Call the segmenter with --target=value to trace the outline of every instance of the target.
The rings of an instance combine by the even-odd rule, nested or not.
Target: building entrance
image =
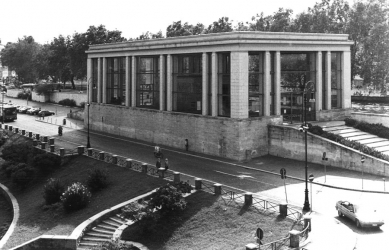
[[[281,114],[283,117],[284,122],[295,123],[293,122],[298,122],[302,123],[304,118],[303,105],[303,96],[302,92],[281,92]],[[307,121],[314,121],[316,120],[314,100],[314,92],[312,92],[310,96],[307,97],[306,113],[306,117]]]

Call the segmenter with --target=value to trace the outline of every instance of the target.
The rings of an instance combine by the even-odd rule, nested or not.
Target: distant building
[[[352,83],[353,81],[353,88],[361,88],[363,87],[363,83],[364,79],[363,79],[358,75],[356,75],[353,80]]]
[[[268,140],[268,132],[267,125],[293,121],[297,123],[301,122],[303,112],[302,108],[303,98],[300,86],[302,81],[309,82],[315,87],[309,94],[306,110],[309,121],[339,120],[351,113],[351,71],[350,47],[352,43],[346,34],[319,34],[252,32],[232,32],[223,33],[127,42],[110,44],[92,45],[87,52],[88,56],[88,99],[90,103],[89,120],[92,129],[183,149],[188,143],[188,150],[239,160],[267,154]]]

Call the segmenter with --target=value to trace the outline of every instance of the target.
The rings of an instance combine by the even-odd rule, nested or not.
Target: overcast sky
[[[1,42],[4,46],[7,42],[16,42],[18,38],[31,35],[38,42],[42,44],[51,42],[54,37],[71,35],[75,32],[84,32],[92,25],[96,26],[103,24],[109,30],[117,30],[122,31],[122,35],[127,38],[134,38],[147,31],[156,33],[160,30],[165,34],[167,26],[178,20],[192,24],[202,23],[206,26],[224,16],[228,17],[235,23],[239,21],[250,21],[251,17],[262,12],[267,16],[277,11],[280,7],[292,9],[295,14],[305,11],[321,0],[300,0],[296,1],[288,0],[194,0],[190,1],[180,0],[94,0],[1,0],[0,5],[2,10],[0,14],[0,36]]]

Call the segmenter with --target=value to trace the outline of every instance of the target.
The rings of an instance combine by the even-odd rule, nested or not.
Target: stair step
[[[112,220],[104,220],[103,223],[107,224],[116,228],[122,225],[121,223],[118,223]]]
[[[126,220],[120,218],[120,219],[117,217],[110,217],[109,219],[116,222],[116,223],[120,223],[118,224],[122,225],[126,223]]]
[[[79,247],[92,247],[97,246],[102,243],[98,242],[93,242],[85,241],[81,240],[79,244]]]
[[[113,235],[114,231],[109,231],[105,229],[95,227],[95,229],[94,227],[91,231],[97,232],[100,233]]]
[[[83,241],[97,242],[99,243],[104,242],[109,240],[105,238],[104,238],[89,236],[91,237],[82,237],[81,243]]]
[[[98,224],[97,228],[99,228],[105,230],[111,231],[113,232],[117,229],[114,227],[102,224]]]
[[[107,234],[102,233],[98,233],[91,231],[93,232],[87,232],[86,235],[88,236],[92,236],[106,238],[110,239],[112,236],[112,234],[111,233]]]

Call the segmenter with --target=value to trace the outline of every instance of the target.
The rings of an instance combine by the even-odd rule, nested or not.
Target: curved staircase
[[[99,224],[88,231],[84,234],[79,243],[77,249],[83,250],[90,249],[104,242],[112,239],[115,231],[122,225],[130,221],[121,217],[118,213],[117,215],[109,217],[108,219],[102,220]]]

